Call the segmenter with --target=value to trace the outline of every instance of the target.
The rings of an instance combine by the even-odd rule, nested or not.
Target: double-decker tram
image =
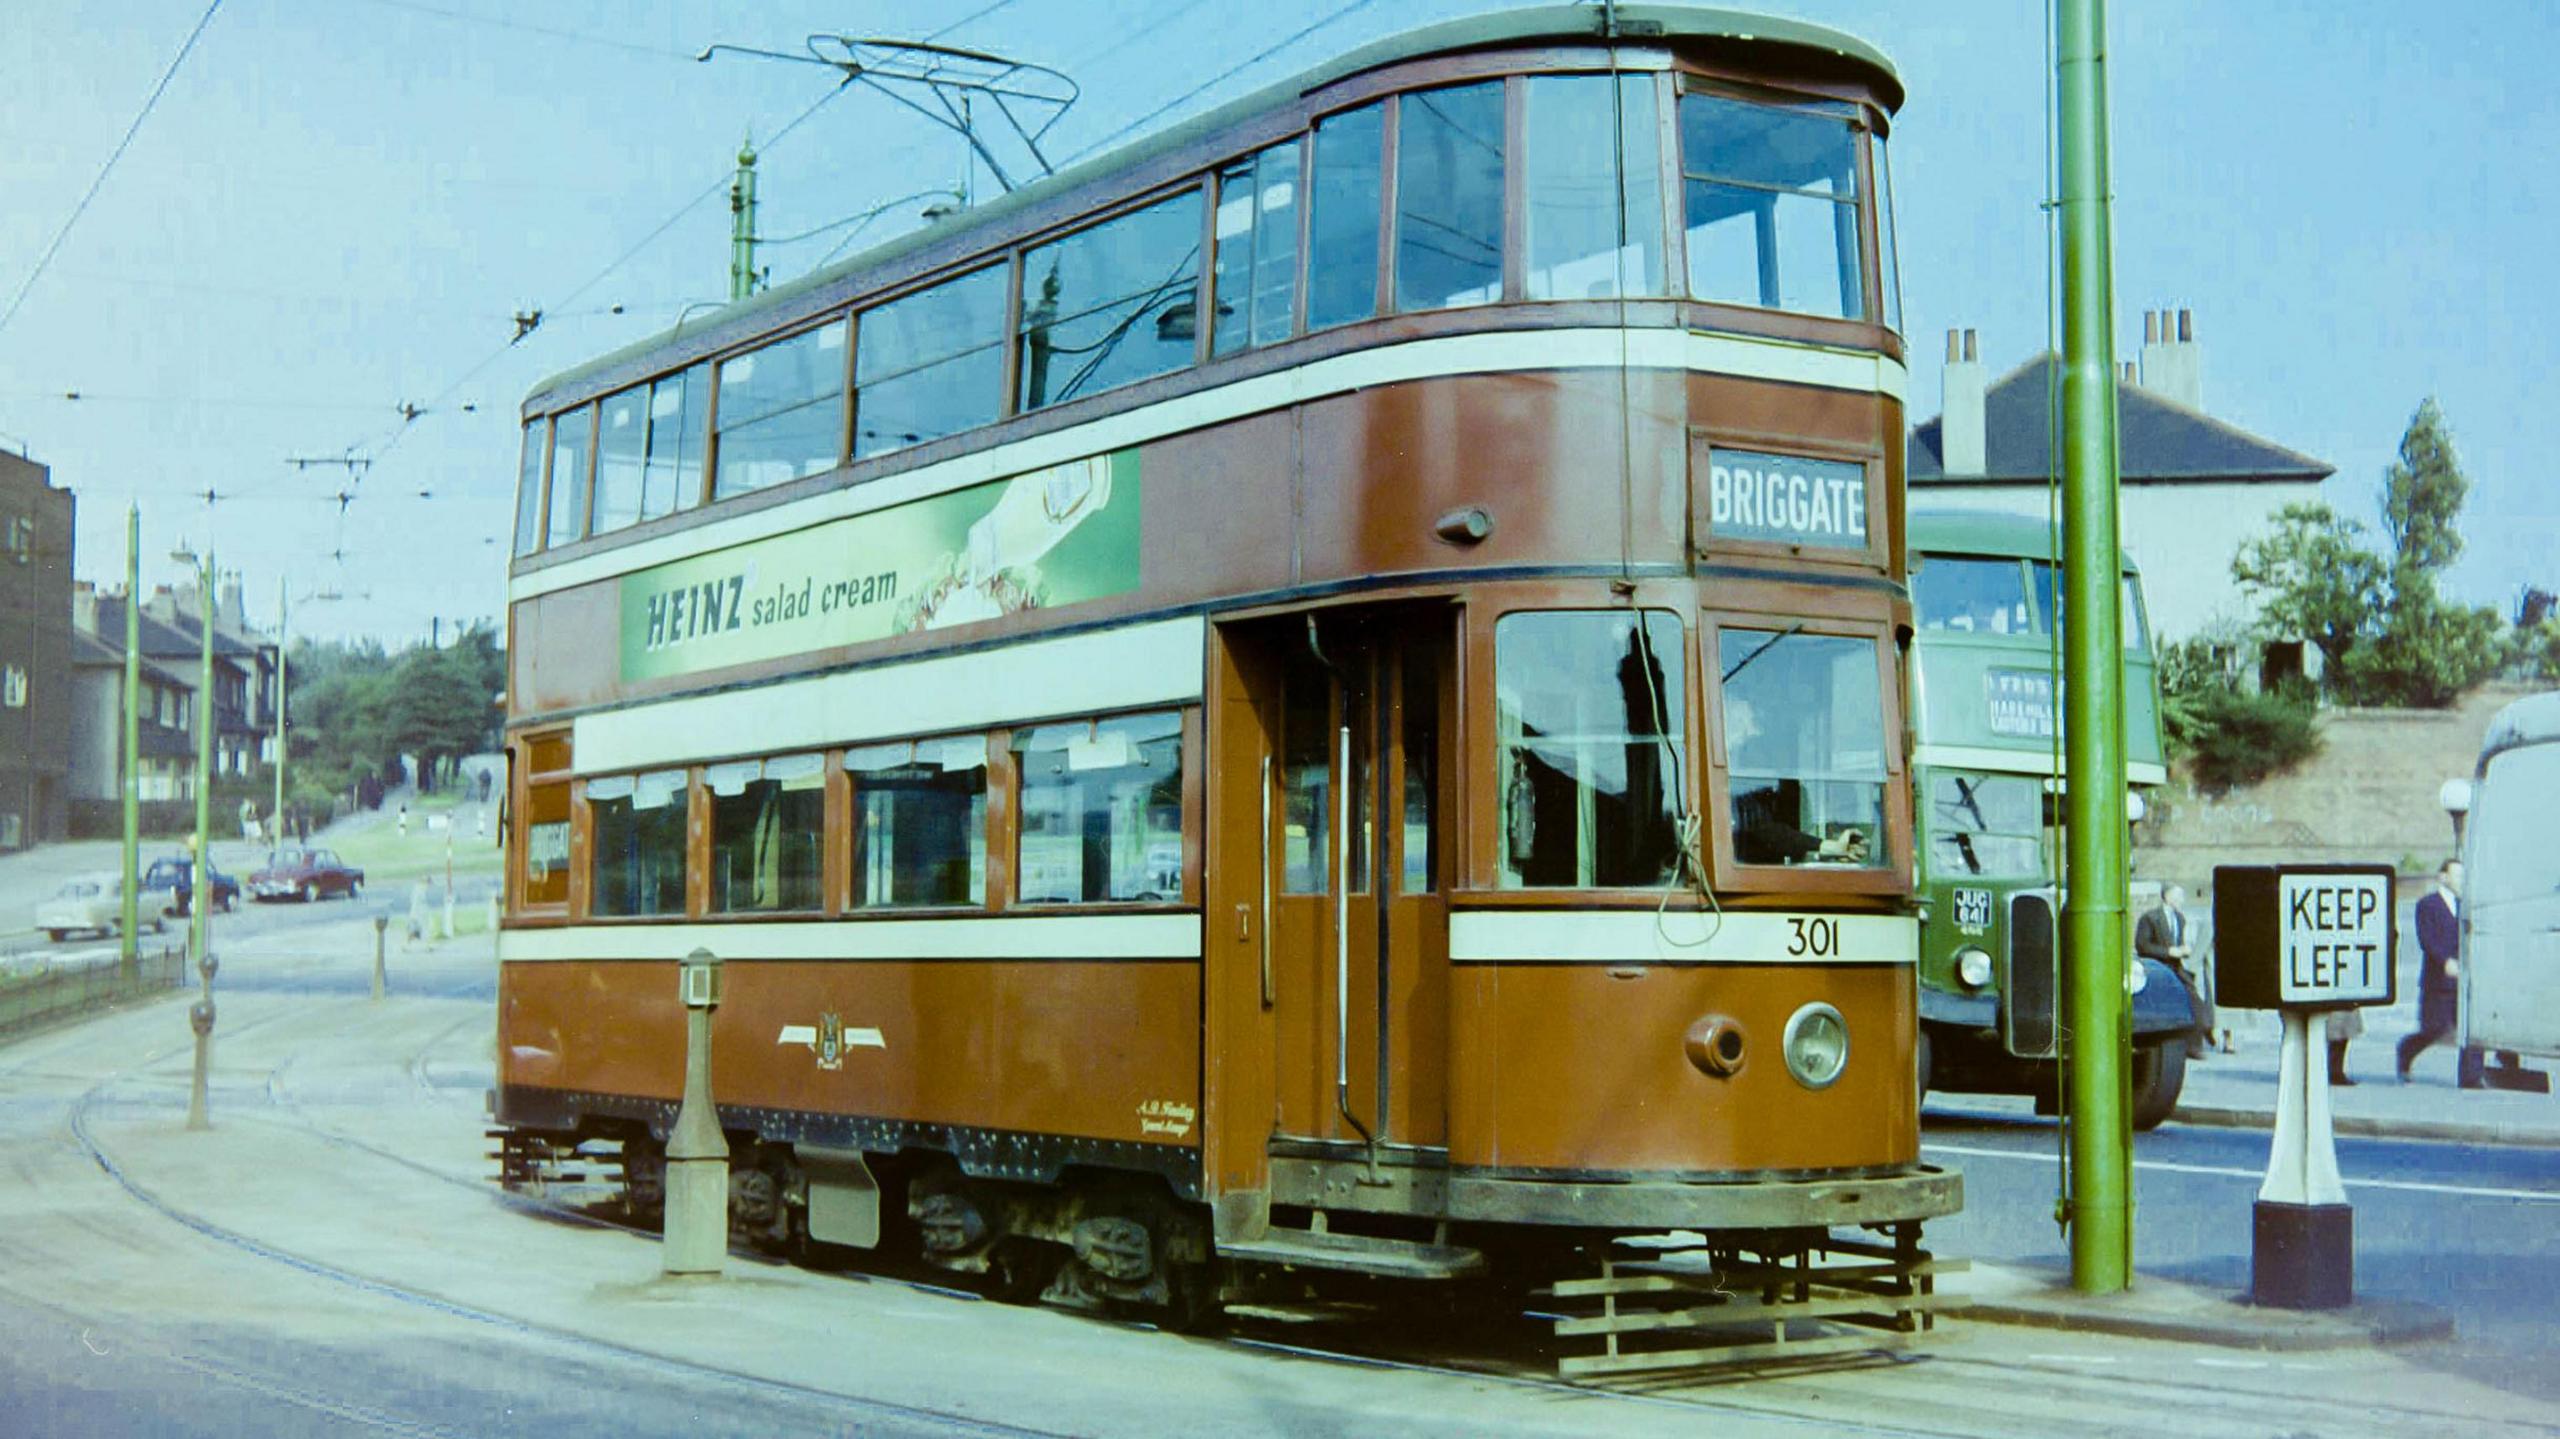
[[[711,1085],[731,1144],[736,1228],[774,1244],[903,1245],[1009,1290],[1189,1312],[1260,1282],[1543,1274],[1626,1235],[1687,1230],[1730,1287],[1802,1301],[1841,1255],[1904,1328],[1929,1307],[1919,1223],[1959,1206],[1960,1179],[1919,1162],[1913,844],[1903,713],[1902,390],[1884,136],[1902,90],[1880,54],[1829,30],[1678,6],[1507,11],[1390,41],[542,385],[529,397],[511,598],[513,846],[501,970],[496,1116],[517,1178],[571,1151],[616,1155],[634,1208],[654,1203],[684,1066],[677,960],[700,946],[725,960]]]
[[[2031,1094],[2050,1104],[2056,1095],[2060,844],[2060,593],[2054,532],[2046,521],[2005,514],[1929,508],[1910,513],[1911,588],[1918,628],[1912,652],[1919,891],[1923,901],[1920,967],[1921,1081],[1924,1090]],[[2132,1122],[2147,1131],[2168,1118],[2182,1088],[2188,1040],[2201,1022],[2178,975],[2156,958],[2132,961]],[[2136,819],[2143,793],[2167,779],[2155,670],[2138,570],[2128,554],[2121,565],[2127,778]],[[2137,912],[2157,901],[2159,886],[2137,883]]]

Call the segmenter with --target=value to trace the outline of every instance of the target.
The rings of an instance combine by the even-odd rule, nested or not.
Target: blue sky
[[[0,342],[0,443],[27,450],[81,495],[80,575],[120,578],[126,501],[144,505],[146,585],[171,579],[170,546],[211,541],[265,615],[282,575],[298,598],[297,631],[406,637],[446,619],[499,613],[518,400],[539,376],[663,328],[685,303],[725,293],[728,213],[716,195],[608,269],[724,173],[743,133],[770,136],[833,87],[828,71],[688,57],[713,40],[794,49],[814,30],[916,34],[961,22],[946,38],[1059,66],[1084,88],[1053,137],[1071,155],[1262,52],[1271,52],[1149,123],[1161,126],[1381,35],[1490,6],[1474,0],[1265,0],[936,0],[628,0],[228,0]],[[2194,309],[2212,413],[2337,466],[2332,502],[2370,522],[2381,472],[2421,397],[2440,399],[2473,486],[2456,592],[2505,609],[2525,581],[2560,589],[2560,406],[2541,392],[2560,317],[2550,266],[2560,178],[2547,160],[2560,105],[2540,70],[2560,39],[2560,6],[2467,0],[2424,13],[2382,0],[2118,0],[2111,19],[2119,353],[2133,355],[2144,308]],[[1935,413],[1941,332],[1973,326],[1996,373],[2046,343],[2043,190],[2046,63],[2041,0],[1766,0],[1758,7],[1850,29],[1893,55],[1911,91],[1895,139],[1914,421]],[[204,9],[204,0],[16,0],[0,53],[0,303],[4,308]],[[859,88],[835,97],[765,155],[764,232],[801,231],[961,175],[959,140]],[[832,238],[766,252],[778,278],[816,261]],[[376,456],[364,476],[290,457]],[[546,322],[512,347],[513,313],[538,306]],[[913,218],[900,208],[865,233],[884,238]],[[395,407],[437,402],[405,425]]]

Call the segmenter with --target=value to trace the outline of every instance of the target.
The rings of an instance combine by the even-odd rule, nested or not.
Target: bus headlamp
[[[1845,1069],[1849,1051],[1849,1036],[1844,1018],[1834,1006],[1817,1001],[1800,1007],[1787,1021],[1782,1034],[1782,1054],[1789,1073],[1804,1087],[1819,1090],[1835,1082]]]
[[[1989,984],[1993,975],[1993,959],[1987,952],[1977,947],[1967,947],[1958,951],[1955,957],[1956,976],[1968,988],[1979,990]]]
[[[2137,957],[2129,962],[2127,982],[2127,991],[2129,995],[2137,995],[2145,989],[2148,981],[2148,967]]]

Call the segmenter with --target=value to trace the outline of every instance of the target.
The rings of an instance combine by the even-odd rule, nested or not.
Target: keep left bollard
[[[719,1275],[725,1258],[728,1234],[728,1150],[711,1094],[711,1016],[721,998],[721,960],[706,949],[695,949],[680,966],[680,991],[687,1010],[686,1068],[683,1095],[674,1129],[667,1144],[662,1265],[666,1275]]]

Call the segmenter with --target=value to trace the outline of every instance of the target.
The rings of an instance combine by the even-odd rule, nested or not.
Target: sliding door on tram
[[[1261,890],[1232,902],[1268,913],[1267,951],[1244,957],[1265,967],[1273,1107],[1271,1132],[1286,1146],[1445,1147],[1447,1040],[1447,791],[1453,772],[1454,612],[1442,605],[1326,610],[1232,627],[1225,637],[1252,702],[1226,709],[1236,727],[1251,723],[1253,745],[1232,734],[1221,758],[1254,765],[1253,783],[1221,784],[1220,792],[1251,804],[1231,804],[1217,824],[1237,862],[1221,869]]]

